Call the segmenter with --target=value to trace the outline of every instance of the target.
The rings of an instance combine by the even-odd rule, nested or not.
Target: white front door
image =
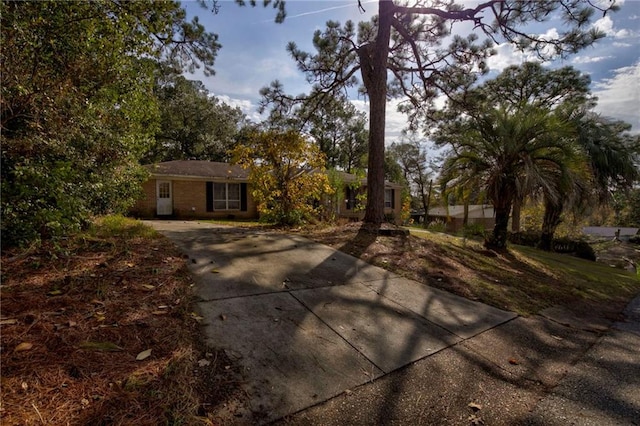
[[[165,181],[157,180],[157,215],[172,215],[172,188],[171,181]]]

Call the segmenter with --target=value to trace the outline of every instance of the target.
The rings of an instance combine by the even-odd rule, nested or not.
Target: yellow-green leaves
[[[291,131],[285,132],[268,131],[251,134],[246,144],[236,147],[233,152],[234,161],[250,170],[250,180],[252,187],[252,193],[262,218],[268,221],[284,225],[297,225],[307,220],[315,214],[315,205],[319,205],[323,195],[331,193],[332,189],[325,171],[325,158],[317,146],[311,143],[299,134]]]

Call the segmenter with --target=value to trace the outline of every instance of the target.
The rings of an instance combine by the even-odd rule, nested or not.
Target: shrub
[[[425,228],[431,231],[436,232],[445,232],[446,230],[446,224],[444,221],[440,220],[436,220],[426,224]]]
[[[479,223],[473,223],[465,225],[464,224],[463,231],[463,236],[466,237],[470,237],[475,236],[484,237],[486,232],[486,230],[483,224]]]
[[[596,257],[595,252],[589,243],[583,240],[577,240],[566,237],[552,239],[552,252],[572,254],[583,259],[595,261]],[[532,247],[537,247],[540,241],[541,234],[538,232],[527,231],[525,232],[511,233],[507,236],[510,243]]]

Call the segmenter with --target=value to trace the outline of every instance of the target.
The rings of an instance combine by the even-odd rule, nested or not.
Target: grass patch
[[[585,312],[616,320],[629,300],[640,291],[640,283],[635,274],[600,263],[588,261],[567,255],[545,252],[529,247],[511,246],[509,251],[501,253],[486,250],[480,238],[465,238],[428,230],[411,228],[409,237],[393,237],[379,236],[372,238],[359,233],[359,223],[321,229],[306,231],[308,237],[346,252],[378,266],[385,268],[408,278],[475,300],[523,315],[531,315],[551,306],[560,305],[577,312]]]
[[[207,347],[200,340],[198,317],[192,314],[191,280],[184,258],[166,239],[141,222],[118,215],[98,219],[88,230],[60,242],[56,247],[44,245],[38,251],[2,253],[2,333],[0,337],[2,360],[0,367],[2,398],[0,417],[2,424],[91,424],[99,425],[220,424],[216,413],[229,401],[241,401],[245,398],[239,386],[238,368],[222,352]],[[136,360],[137,355],[149,349],[153,350],[148,358]]]
[[[271,224],[253,220],[229,219],[208,219],[206,220],[200,220],[200,222],[234,227],[247,228],[254,228],[267,227],[274,226]]]

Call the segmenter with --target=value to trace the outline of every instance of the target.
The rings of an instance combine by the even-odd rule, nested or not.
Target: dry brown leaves
[[[68,245],[66,256],[44,250],[24,256],[3,255],[1,296],[2,306],[1,364],[2,398],[0,421],[3,425],[44,424],[121,424],[152,425],[166,423],[210,423],[207,414],[238,392],[224,353],[208,350],[199,343],[197,316],[191,312],[191,282],[184,259],[164,238],[126,238],[79,240]],[[141,360],[135,360],[140,353],[151,348],[151,354]],[[204,358],[211,360],[205,367],[197,361]]]

